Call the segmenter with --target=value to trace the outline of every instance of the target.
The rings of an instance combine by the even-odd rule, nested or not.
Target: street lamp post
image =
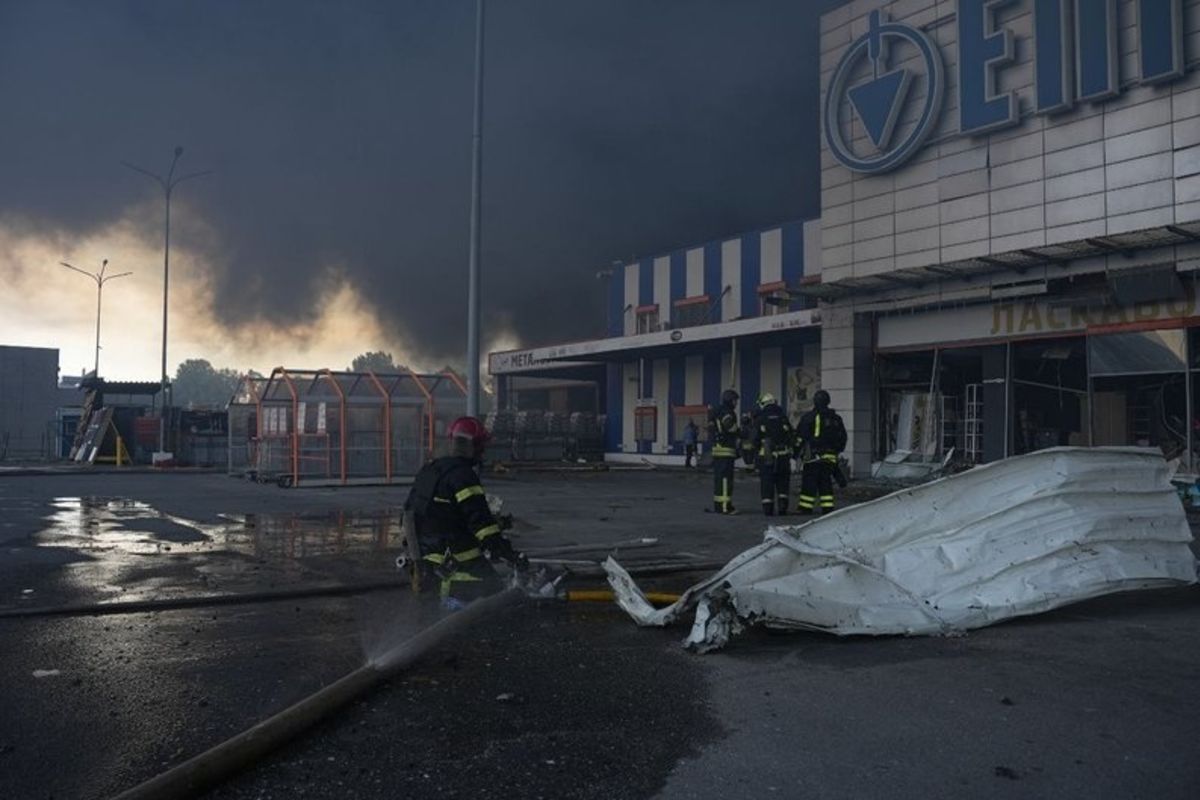
[[[163,316],[161,366],[159,452],[165,452],[165,430],[167,410],[167,391],[168,383],[167,360],[168,312],[170,218],[170,202],[174,188],[184,181],[212,173],[212,170],[203,170],[176,177],[174,175],[177,163],[183,152],[183,147],[177,146],[169,169],[165,177],[127,162],[120,162],[125,166],[156,181],[164,191],[165,202],[164,245]]]
[[[94,376],[99,378],[98,369],[100,349],[100,333],[102,294],[103,285],[109,281],[132,274],[132,272],[126,272],[109,275],[105,275],[108,259],[103,259],[101,270],[97,273],[91,273],[76,267],[66,262],[59,262],[62,266],[84,275],[94,280],[97,286],[96,338],[95,346]]]
[[[480,226],[482,148],[483,65],[484,49],[484,0],[477,0],[476,17],[474,105],[472,149],[472,171],[468,294],[467,407],[467,416],[478,416],[480,396]]]

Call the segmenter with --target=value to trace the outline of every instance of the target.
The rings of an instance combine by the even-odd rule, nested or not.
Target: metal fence
[[[402,481],[412,477],[429,458],[442,454],[443,435],[451,421],[466,412],[465,387],[454,373],[423,375],[409,371],[392,374],[322,370],[293,370],[280,367],[268,377],[243,379],[229,404],[229,471],[287,485],[340,485]]]
[[[598,461],[603,459],[603,438],[605,417],[587,412],[576,412],[568,414],[535,410],[527,411],[498,410],[487,414],[486,424],[493,435],[492,455],[514,461]]]

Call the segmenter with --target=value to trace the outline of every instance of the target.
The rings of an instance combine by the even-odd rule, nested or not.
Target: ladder
[[[959,447],[961,431],[959,425],[958,400],[957,396],[947,395],[941,395],[941,412],[939,422],[939,455],[943,455]]]
[[[965,401],[964,430],[964,449],[967,460],[974,464],[982,461],[983,435],[982,431],[983,399],[983,384],[976,383],[966,385]]]
[[[97,392],[94,388],[87,392],[73,441],[69,456],[69,460],[75,461],[77,453],[85,440],[94,408]]]

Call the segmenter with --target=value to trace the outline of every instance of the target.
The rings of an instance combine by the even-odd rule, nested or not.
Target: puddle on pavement
[[[224,515],[221,523],[206,524],[170,515],[142,502],[133,500],[87,497],[61,497],[51,501],[53,511],[45,527],[32,538],[40,546],[65,547],[91,553],[106,552],[135,555],[180,554],[226,551],[260,559],[281,560],[368,553],[382,553],[400,548],[400,516],[395,514],[349,514],[342,512],[327,514]]]
[[[35,594],[15,596],[0,590],[0,603],[30,604],[51,602],[66,590],[73,601],[81,595],[94,601],[130,600],[277,588],[295,584],[335,583],[359,578],[364,574],[395,574],[393,560],[401,547],[400,518],[397,514],[286,514],[225,516],[212,525],[174,516],[140,501],[98,497],[61,497],[51,501],[51,511],[40,530],[27,540],[35,545],[19,556],[27,563],[46,562],[45,553],[70,554],[61,573],[37,584]]]

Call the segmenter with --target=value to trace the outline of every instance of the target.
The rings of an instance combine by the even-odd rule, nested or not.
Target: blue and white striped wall
[[[720,322],[755,316],[759,313],[758,287],[782,281],[792,287],[818,270],[805,270],[805,264],[819,265],[820,241],[820,220],[794,222],[652,257],[637,259],[623,265],[620,275],[614,277],[609,288],[609,336],[631,335],[636,332],[636,308],[657,304],[662,319],[669,319],[675,301],[706,295],[714,303],[720,297],[719,311],[714,310],[711,321]]]
[[[819,269],[820,237],[819,220],[792,223],[629,262],[610,284],[609,335],[626,336],[636,334],[636,308],[656,304],[662,320],[670,319],[675,301],[707,295],[711,304],[722,298],[710,321],[716,323],[760,315],[759,286],[783,282],[792,288]],[[610,453],[682,456],[681,431],[674,430],[673,407],[711,405],[732,382],[732,350],[730,344],[699,344],[673,357],[631,361],[608,366],[606,450]],[[819,340],[815,330],[769,339],[760,347],[753,337],[738,344],[737,388],[747,410],[762,392],[771,392],[786,406],[788,378],[798,367],[819,361]],[[659,410],[656,442],[650,443],[635,440],[634,408],[651,398]]]
[[[608,366],[607,412],[608,420],[606,450],[611,453],[633,453],[667,455],[682,455],[682,431],[676,430],[673,409],[680,406],[704,406],[716,403],[724,389],[731,385],[732,360],[730,349],[710,346],[667,358],[646,359]],[[789,341],[762,346],[739,343],[737,389],[742,399],[742,410],[751,410],[758,395],[768,392],[776,396],[789,414],[796,415],[805,409],[788,407],[788,378],[801,366],[819,364],[819,335],[815,329],[789,334]],[[657,442],[649,443],[636,441],[633,409],[652,399],[658,410]]]

